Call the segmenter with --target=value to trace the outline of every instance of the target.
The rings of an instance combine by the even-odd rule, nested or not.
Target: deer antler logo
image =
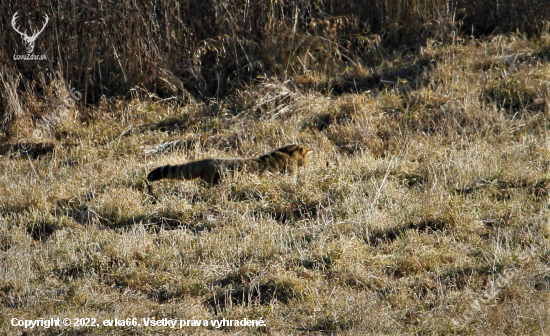
[[[44,15],[45,21],[44,25],[43,25],[42,29],[38,30],[34,30],[32,36],[28,36],[26,33],[26,29],[24,32],[19,31],[17,27],[16,26],[16,21],[18,17],[18,12],[16,12],[13,16],[12,21],[11,21],[13,29],[23,37],[24,44],[28,54],[32,53],[34,49],[36,39],[45,28],[49,20],[49,18],[47,14]]]

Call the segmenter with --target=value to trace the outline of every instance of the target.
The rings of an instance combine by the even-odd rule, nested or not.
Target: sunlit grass
[[[540,54],[546,40],[530,40],[511,35],[488,41],[465,41],[448,46],[430,45],[408,58],[398,58],[384,70],[394,74],[374,85],[361,68],[355,72],[360,90],[328,94],[319,92],[314,80],[301,80],[305,88],[299,91],[291,83],[265,82],[216,104],[179,105],[145,100],[107,102],[92,111],[79,111],[88,120],[58,125],[40,141],[55,143],[54,151],[33,157],[15,149],[4,154],[0,163],[0,317],[7,322],[10,318],[93,317],[98,319],[138,317],[214,319],[263,317],[269,328],[241,328],[246,333],[295,333],[307,331],[383,334],[425,333],[430,334],[542,334],[549,328],[548,219],[550,149],[548,139],[549,62]],[[208,186],[199,181],[159,181],[154,184],[154,198],[146,190],[143,177],[154,167],[208,157],[256,156],[293,141],[315,149],[310,161],[296,176],[230,176],[218,186]],[[473,303],[507,267],[517,269],[519,274],[487,305],[483,305],[464,329],[451,321],[462,319]],[[86,333],[152,334],[169,332],[162,328],[81,329]],[[22,118],[14,124],[20,135],[13,144],[32,138],[33,124]],[[232,332],[238,329],[208,329],[188,328],[185,333]],[[527,249],[536,249],[537,257],[522,263],[518,256]],[[158,144],[178,140],[173,150],[158,150]],[[22,332],[5,322],[0,328],[6,334]],[[242,105],[246,113],[236,114],[224,107]],[[409,78],[400,77],[400,69],[414,67]],[[40,330],[44,334],[57,334],[60,330]]]

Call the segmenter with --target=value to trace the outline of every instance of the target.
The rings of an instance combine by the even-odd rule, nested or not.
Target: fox
[[[245,158],[230,158],[226,159],[214,158],[210,158],[179,165],[167,165],[156,168],[147,175],[147,181],[152,182],[162,179],[180,179],[191,180],[199,178],[210,184],[218,184],[223,176],[228,173],[235,171],[243,171],[261,176],[267,173],[277,174],[278,173],[287,173],[292,174],[296,172],[297,168],[305,165],[307,156],[314,150],[307,147],[295,144],[291,144],[276,149],[268,153],[255,158],[243,159]]]

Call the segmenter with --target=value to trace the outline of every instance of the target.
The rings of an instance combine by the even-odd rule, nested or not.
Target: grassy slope
[[[36,159],[14,153],[0,160],[0,320],[2,333],[22,332],[8,324],[10,318],[93,317],[100,319],[136,317],[266,319],[267,329],[242,328],[244,332],[300,333],[304,330],[345,331],[351,333],[504,333],[537,334],[549,331],[548,208],[550,153],[547,130],[550,69],[547,57],[550,40],[546,35],[536,40],[499,36],[490,41],[463,41],[449,46],[429,45],[416,54],[390,58],[374,74],[361,67],[343,69],[343,75],[310,73],[285,86],[273,81],[234,95],[240,106],[191,104],[181,107],[146,101],[105,101],[94,110],[81,111],[81,122],[66,120],[52,128],[55,151]],[[166,181],[156,184],[157,203],[143,190],[142,179],[151,167],[206,157],[254,156],[291,142],[306,144],[316,150],[310,163],[296,177],[235,175],[219,186],[207,187],[198,182]],[[487,305],[482,305],[469,325],[461,330],[450,321],[461,318],[504,269],[515,268],[510,282]],[[152,334],[170,332],[164,328],[129,328],[72,329],[86,333]],[[188,138],[188,147],[159,155],[141,147]],[[32,124],[23,118],[17,121],[21,138],[32,138]],[[187,333],[234,332],[241,328],[207,329],[187,328]],[[332,95],[319,93],[336,81]],[[534,258],[519,258],[531,248],[536,252]],[[57,334],[57,329],[39,329],[42,334]]]

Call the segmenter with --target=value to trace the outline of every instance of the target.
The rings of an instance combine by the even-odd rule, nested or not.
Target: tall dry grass
[[[399,334],[544,334],[549,326],[549,136],[548,132],[550,39],[545,22],[545,9],[518,0],[493,2],[377,1],[248,3],[244,2],[80,3],[3,3],[0,80],[3,137],[0,149],[0,334],[19,334],[24,330],[10,325],[10,318],[91,317],[99,319],[154,317],[216,319],[265,318],[268,328],[196,328],[183,331],[191,334],[258,333]],[[254,176],[238,173],[214,188],[195,181],[162,181],[154,184],[154,197],[148,193],[143,180],[150,168],[209,157],[252,157],[294,141],[314,148],[312,160],[295,176]],[[35,15],[31,23],[22,17],[21,24],[39,24],[42,13],[48,12],[51,20],[34,51],[49,54],[49,62],[12,62],[7,51],[21,50],[21,41],[8,24],[17,9]],[[167,334],[166,328],[95,328],[33,329],[34,334]],[[472,308],[506,271],[512,269],[515,276],[488,301]],[[84,94],[80,103],[59,112],[73,86]],[[467,325],[453,324],[473,312],[473,318]],[[49,117],[49,128],[39,127]]]
[[[494,32],[503,33],[518,30],[523,33],[539,34],[548,18],[548,0],[533,3],[523,0],[489,1],[479,2],[462,0],[430,1],[281,1],[271,2],[171,1],[138,4],[133,1],[84,3],[29,1],[22,3],[3,2],[0,16],[3,39],[0,43],[0,59],[12,81],[21,76],[17,89],[41,97],[57,73],[71,86],[84,92],[83,103],[97,103],[102,96],[130,96],[133,88],[139,87],[163,97],[177,96],[181,99],[200,99],[224,96],[236,88],[242,88],[259,76],[270,75],[283,79],[312,70],[353,62],[380,64],[388,51],[424,45],[427,38],[446,42],[462,33],[481,35]],[[12,55],[24,53],[21,37],[11,28],[11,19],[17,10],[20,14],[21,29],[37,29],[42,25],[44,14],[49,14],[50,21],[46,29],[38,38],[35,53],[48,55],[48,61],[34,62],[14,61]],[[2,98],[10,91],[3,89]]]

